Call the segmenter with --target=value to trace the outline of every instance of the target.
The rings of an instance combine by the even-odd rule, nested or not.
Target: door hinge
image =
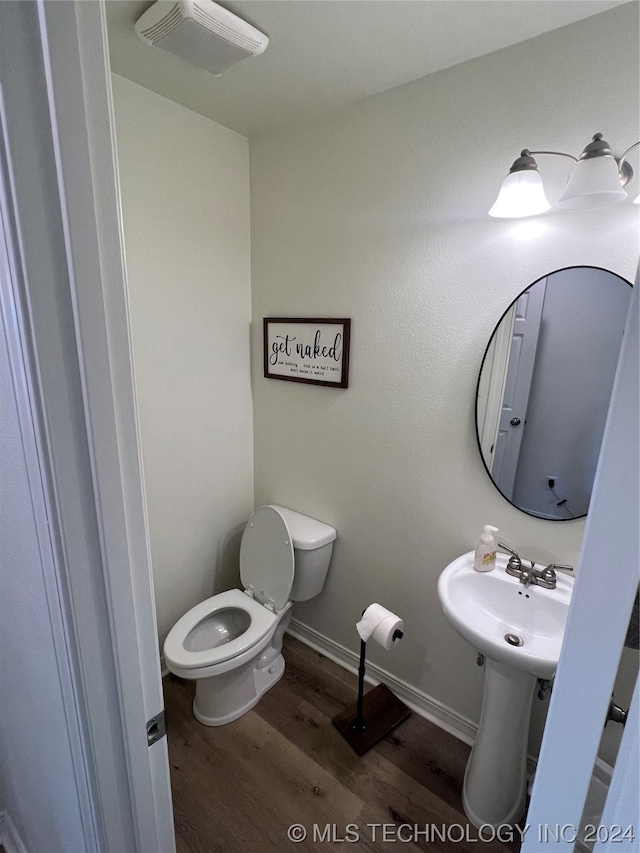
[[[166,735],[165,711],[163,709],[160,713],[153,717],[147,722],[146,726],[148,745],[149,747]]]

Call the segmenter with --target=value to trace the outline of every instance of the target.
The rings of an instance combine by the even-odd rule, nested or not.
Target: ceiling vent
[[[135,22],[136,33],[146,44],[164,49],[181,57],[194,65],[205,69],[214,75],[219,76],[230,67],[243,59],[263,53],[267,49],[269,38],[234,14],[211,0],[158,0]]]

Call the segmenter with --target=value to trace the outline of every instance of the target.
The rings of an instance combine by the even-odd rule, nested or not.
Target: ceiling
[[[147,0],[110,0],[106,3],[112,71],[249,137],[279,126],[298,123],[323,112],[394,87],[442,69],[550,31],[621,4],[625,0],[236,0],[220,3],[268,35],[271,44],[263,55],[245,60],[228,70],[222,77],[216,77],[163,50],[145,45],[135,35],[134,22],[152,3]]]

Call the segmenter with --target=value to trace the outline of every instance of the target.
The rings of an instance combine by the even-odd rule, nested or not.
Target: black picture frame
[[[347,318],[299,318],[265,317],[263,321],[263,340],[264,374],[266,378],[345,389],[348,385],[351,320]]]

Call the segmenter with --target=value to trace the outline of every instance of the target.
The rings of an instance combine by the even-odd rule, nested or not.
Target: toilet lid
[[[273,506],[263,506],[255,510],[247,523],[242,538],[240,553],[240,574],[244,588],[253,587],[254,597],[264,605],[273,600],[275,610],[281,610],[288,600],[292,589],[294,577],[294,549],[289,531],[282,515]]]

